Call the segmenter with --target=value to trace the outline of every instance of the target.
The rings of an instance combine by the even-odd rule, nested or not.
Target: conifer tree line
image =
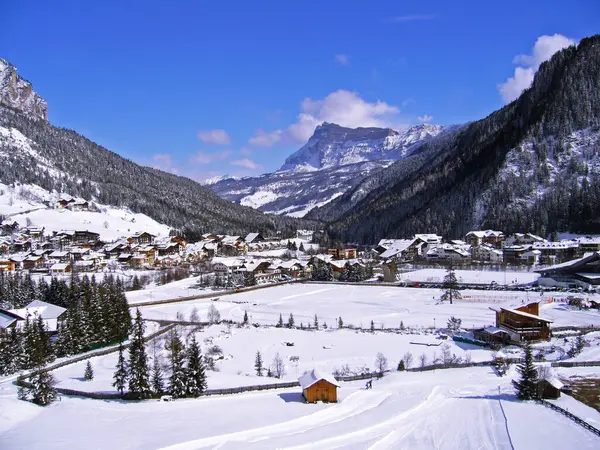
[[[164,348],[167,352],[167,364],[163,363],[161,353],[155,350],[152,356],[152,364],[146,350],[146,346],[143,338],[145,326],[138,308],[134,322],[128,358],[125,357],[123,346],[120,346],[117,365],[113,377],[113,386],[123,395],[132,399],[140,399],[153,397],[169,394],[174,398],[197,397],[203,394],[207,388],[205,361],[194,335],[186,347],[183,342],[179,333],[176,328],[172,329],[166,339]]]
[[[41,280],[36,286],[29,277],[11,276],[0,277],[4,281],[3,292],[14,292],[22,295],[16,297],[16,306],[23,306],[33,300],[39,299],[68,309],[59,325],[56,337],[51,345],[44,322],[37,316],[27,317],[24,325],[19,328],[13,328],[4,339],[0,339],[0,376],[34,368],[38,364],[43,365],[56,357],[73,355],[127,339],[131,326],[131,317],[121,281],[111,276],[105,277],[102,282],[96,282],[95,277],[72,277],[69,283],[54,278],[49,284]],[[26,296],[25,292],[34,292],[33,296]]]

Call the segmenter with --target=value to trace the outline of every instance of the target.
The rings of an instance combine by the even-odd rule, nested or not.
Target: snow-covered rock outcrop
[[[33,90],[31,83],[20,77],[17,73],[17,69],[5,60],[0,57],[0,105],[4,105],[20,111],[30,117],[44,120],[48,120],[48,107],[47,103],[38,93]]]

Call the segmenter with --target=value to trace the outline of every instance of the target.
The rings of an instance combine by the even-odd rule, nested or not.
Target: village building
[[[0,341],[12,330],[10,329],[16,328],[18,321],[24,320],[24,318],[8,310],[0,309]]]
[[[71,264],[69,263],[56,263],[52,265],[51,265],[49,270],[51,275],[61,275],[66,274],[71,272],[72,268]]]
[[[471,247],[471,256],[474,261],[488,262],[494,264],[502,264],[504,256],[503,251],[498,249],[494,247],[489,244],[482,244],[482,245]]]
[[[540,264],[556,264],[571,260],[579,256],[579,242],[577,241],[565,240],[567,241],[551,242],[545,242],[533,243],[532,249],[540,251]]]
[[[507,333],[510,342],[519,343],[525,341],[548,340],[550,335],[550,326],[551,320],[540,317],[539,312],[539,302],[534,302],[514,309],[502,307],[498,309],[490,308],[496,312],[496,328],[497,328]]]
[[[459,246],[454,246],[450,244],[443,244],[438,246],[427,251],[426,255],[425,255],[427,259],[440,260],[451,260],[457,262],[464,261],[468,261],[471,257],[471,253],[464,248]]]
[[[533,245],[534,243],[545,242],[546,240],[541,237],[531,233],[513,233],[504,239],[501,246],[505,247],[517,245]]]
[[[334,248],[328,249],[328,254],[332,256],[335,259],[341,260],[344,259],[352,259],[356,258],[357,254],[356,248],[347,247],[349,248]]]
[[[339,388],[339,384],[333,375],[314,369],[303,374],[299,379],[300,386],[302,390],[303,397],[307,403],[315,403],[319,401],[326,402],[338,402],[337,389]]]
[[[148,232],[143,231],[145,232],[138,232],[134,234],[127,239],[128,242],[132,244],[143,245],[153,244],[154,240],[156,236]]]
[[[50,333],[56,333],[62,321],[66,316],[67,309],[40,300],[36,300],[29,303],[25,308],[9,310],[12,314],[22,318],[22,320],[17,320],[16,327],[20,328],[24,326],[27,319],[29,316],[29,320],[35,320],[39,317],[41,317],[45,325],[46,331]]]
[[[501,248],[503,242],[505,237],[503,233],[504,232],[492,230],[485,230],[483,231],[471,231],[465,235],[465,241],[472,246],[479,246],[483,244],[488,244],[496,248]]]
[[[386,260],[398,262],[411,261],[423,255],[423,248],[427,245],[426,242],[418,238],[411,239],[381,240],[376,248],[380,253],[379,257],[384,260]]]
[[[534,272],[540,273],[539,284],[545,286],[554,286],[568,288],[596,288],[600,287],[600,253],[594,252],[583,257],[552,266],[539,269]]]
[[[249,233],[244,240],[248,244],[253,244],[257,243],[262,242],[265,240],[263,236],[259,233]]]
[[[541,251],[532,248],[532,245],[514,245],[512,246],[505,246],[503,249],[503,260],[504,264],[512,264],[535,265],[540,263]]]

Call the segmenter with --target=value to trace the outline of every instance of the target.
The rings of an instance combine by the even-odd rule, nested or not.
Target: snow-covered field
[[[460,317],[465,328],[493,325],[495,321],[495,314],[489,307],[518,306],[528,301],[551,300],[550,294],[541,296],[537,293],[502,291],[461,290],[463,298],[451,305],[447,302],[440,303],[441,290],[379,286],[363,286],[316,284],[291,284],[220,297],[219,302],[206,299],[171,304],[143,307],[142,312],[145,318],[162,319],[175,319],[177,312],[181,312],[187,318],[195,307],[205,321],[209,305],[214,304],[219,310],[223,319],[229,319],[240,322],[246,310],[254,323],[275,325],[281,313],[285,322],[291,312],[294,316],[296,324],[312,322],[316,313],[321,324],[325,322],[330,326],[334,326],[341,316],[345,324],[368,328],[372,319],[377,328],[385,327],[396,328],[403,322],[405,326],[422,327],[443,327],[451,316]],[[541,315],[554,321],[554,326],[600,324],[600,314],[597,310],[581,311],[571,308],[559,302],[542,305]],[[166,285],[162,295],[168,295],[168,285]]]
[[[144,214],[134,213],[128,210],[105,205],[97,204],[100,212],[82,211],[72,211],[64,209],[55,209],[51,206],[59,199],[59,193],[55,192],[51,193],[35,185],[19,185],[12,187],[0,183],[0,215],[11,215],[10,219],[18,222],[21,227],[27,226],[29,218],[31,225],[44,227],[47,235],[55,231],[68,230],[84,230],[99,233],[102,240],[109,242],[134,233],[146,231],[159,237],[165,237],[169,235],[170,227],[159,223]]]
[[[0,418],[9,418],[0,429],[2,449],[49,449],[82,448],[109,449],[147,449],[166,448],[181,450],[209,448],[232,449],[273,449],[277,448],[324,449],[503,449],[516,449],[596,449],[599,441],[596,436],[558,413],[535,403],[516,402],[510,383],[511,376],[499,378],[488,368],[470,368],[421,373],[393,373],[373,383],[373,389],[365,391],[363,382],[343,383],[339,390],[340,402],[336,404],[303,404],[299,389],[292,389],[167,402],[145,401],[132,403],[63,397],[61,401],[44,409],[15,399],[10,387],[2,386],[0,393]]]
[[[531,272],[495,271],[483,270],[455,270],[457,280],[462,283],[472,283],[489,284],[494,282],[500,285],[514,285],[527,284],[531,283],[539,278],[539,273]],[[447,273],[446,269],[428,268],[399,274],[399,281],[405,281],[442,283],[444,278]]]
[[[452,369],[411,373],[393,371],[405,352],[412,353],[415,367],[422,353],[430,361],[440,354],[445,341],[451,352],[474,361],[489,360],[493,354],[489,350],[437,338],[427,327],[443,327],[450,316],[461,317],[465,327],[493,324],[495,315],[488,307],[518,305],[527,300],[527,292],[463,291],[465,299],[452,305],[439,303],[440,290],[431,289],[315,284],[294,284],[224,296],[217,301],[206,299],[140,308],[145,318],[176,318],[178,311],[188,317],[195,307],[205,321],[209,305],[216,305],[224,319],[241,320],[246,309],[252,323],[275,324],[281,314],[285,322],[293,312],[296,325],[311,323],[317,313],[320,325],[327,321],[329,329],[316,331],[268,327],[214,325],[197,331],[190,327],[180,329],[185,341],[194,332],[205,353],[212,346],[219,345],[224,358],[216,363],[218,371],[208,371],[208,387],[212,389],[275,382],[273,378],[255,376],[254,369],[255,352],[260,351],[267,368],[277,352],[284,360],[286,373],[282,380],[295,380],[304,370],[316,368],[332,371],[347,365],[351,373],[375,369],[375,355],[381,351],[387,358],[391,373],[373,383],[373,390],[364,391],[364,381],[342,383],[337,404],[304,405],[299,388],[164,402],[152,400],[139,402],[103,401],[62,396],[62,400],[44,409],[16,399],[15,387],[8,383],[0,384],[0,449],[120,448],[139,449],[169,448],[175,450],[211,448],[236,449],[306,448],[377,449],[488,449],[597,449],[598,437],[554,411],[534,403],[516,401],[510,381],[515,377],[514,366],[506,377],[498,378],[489,367]],[[54,370],[59,386],[86,391],[115,391],[111,384],[117,357],[115,353],[90,359],[95,372],[94,381],[82,381],[85,361]],[[557,302],[542,305],[542,315],[552,318],[556,324],[600,324],[598,311],[579,311]],[[557,403],[594,423],[600,422],[600,413],[564,395]],[[175,297],[186,293],[190,279],[160,287],[161,296]],[[585,336],[590,344],[577,359],[596,358],[600,332]],[[341,316],[346,326],[352,324],[368,328],[371,320],[375,321],[376,332],[336,329],[336,319]],[[566,378],[579,374],[597,375],[598,368],[557,369],[559,377]],[[411,329],[410,334],[380,331],[380,326],[398,327],[401,322]],[[560,345],[563,338],[556,338],[550,343],[540,343],[538,347]],[[156,348],[159,353],[165,347],[157,340]],[[149,344],[148,353],[153,355],[153,344]],[[535,293],[531,301],[541,298]]]
[[[200,277],[192,277],[159,286],[153,285],[141,290],[126,292],[126,296],[129,303],[132,304],[184,297],[206,294],[212,292],[210,289],[197,287]],[[219,291],[214,291],[217,298]]]

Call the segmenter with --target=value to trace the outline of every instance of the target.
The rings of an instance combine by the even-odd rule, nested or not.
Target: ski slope
[[[168,402],[146,401],[131,403],[63,397],[62,401],[44,409],[26,404],[28,411],[17,410],[22,419],[0,433],[0,441],[6,449],[24,449],[43,448],[49,450],[71,448],[113,449],[117,448],[186,450],[203,449],[392,449],[523,449],[596,449],[599,442],[596,436],[563,416],[538,404],[517,402],[510,386],[510,377],[499,378],[488,368],[471,368],[419,373],[393,373],[373,383],[373,390],[364,391],[362,382],[343,383],[339,392],[341,400],[338,404],[303,404],[298,389],[281,390]],[[8,404],[0,402],[0,410]]]

